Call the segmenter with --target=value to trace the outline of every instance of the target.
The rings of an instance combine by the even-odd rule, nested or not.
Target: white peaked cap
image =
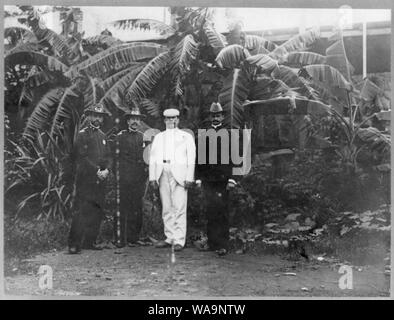
[[[164,110],[163,115],[165,117],[174,117],[179,116],[180,113],[179,110],[172,108]]]

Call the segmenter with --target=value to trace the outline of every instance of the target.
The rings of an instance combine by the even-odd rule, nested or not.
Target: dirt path
[[[231,296],[237,297],[296,296],[304,297],[317,296],[389,296],[389,277],[384,275],[384,266],[363,266],[362,269],[353,267],[353,290],[340,290],[338,282],[341,275],[338,271],[339,265],[329,264],[325,262],[289,261],[277,255],[230,254],[224,257],[217,257],[213,252],[199,252],[192,247],[176,254],[176,264],[170,264],[170,250],[150,247],[129,247],[121,249],[106,249],[102,251],[85,251],[78,255],[69,255],[66,251],[47,253],[28,260],[30,273],[6,277],[6,294],[11,295],[100,296],[118,296],[156,298],[181,298]],[[39,290],[39,276],[37,272],[40,265],[50,265],[53,271],[53,290]],[[297,275],[287,275],[283,273],[294,273]]]

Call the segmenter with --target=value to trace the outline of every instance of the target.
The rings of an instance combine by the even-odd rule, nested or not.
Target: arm
[[[156,160],[157,144],[158,140],[157,136],[155,136],[151,145],[149,160],[149,181],[155,181]]]
[[[83,133],[79,133],[74,144],[73,157],[75,161],[76,167],[76,174],[78,175],[80,174],[90,176],[95,176],[97,171],[97,167],[88,157],[88,147],[85,134]]]
[[[196,148],[195,143],[191,135],[189,134],[187,135],[188,139],[187,144],[187,168],[186,181],[190,181],[190,182],[194,181],[194,174],[196,158]]]

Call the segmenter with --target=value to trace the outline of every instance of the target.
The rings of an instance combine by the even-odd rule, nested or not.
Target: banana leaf
[[[146,97],[162,78],[168,70],[169,63],[171,57],[170,52],[163,52],[149,62],[138,75],[130,87],[127,89],[127,93],[125,94],[126,100],[139,100]]]
[[[269,56],[265,54],[256,54],[258,55],[251,56],[247,58],[246,59],[246,60],[249,64],[257,66],[261,71],[266,72],[270,72],[274,69],[278,67],[278,62]]]
[[[58,105],[54,116],[52,121],[52,125],[50,131],[50,136],[53,137],[56,135],[61,133],[61,129],[63,128],[63,124],[62,124],[65,119],[75,119],[75,115],[78,113],[77,107],[75,104],[75,100],[71,99],[74,97],[78,97],[79,95],[78,86],[79,85],[75,84],[70,87],[66,88],[60,100]]]
[[[109,25],[117,29],[128,30],[140,30],[147,31],[145,30],[152,31],[158,32],[162,36],[168,37],[174,34],[176,30],[172,27],[160,21],[152,19],[125,19],[121,20],[114,21],[109,23]]]
[[[221,50],[217,56],[215,61],[220,68],[228,69],[239,68],[241,64],[244,60],[250,56],[249,52],[241,46],[237,44],[233,44],[226,47]]]
[[[290,52],[286,57],[286,64],[292,67],[301,67],[306,65],[315,64],[325,64],[326,62],[326,57],[322,55],[312,52]]]
[[[38,66],[51,71],[59,71],[63,73],[68,71],[69,67],[56,58],[52,56],[47,55],[43,53],[31,51],[19,51],[11,52],[5,56],[5,64],[6,68],[12,68],[17,65],[33,65]]]
[[[64,93],[64,88],[54,88],[47,92],[40,100],[30,116],[27,121],[23,134],[24,138],[34,139],[38,132],[45,130],[48,126],[56,111],[57,106],[62,97]]]
[[[145,65],[141,64],[137,65],[125,75],[121,78],[110,88],[106,91],[104,96],[100,100],[100,102],[107,106],[109,109],[111,105],[113,105],[120,109],[127,112],[130,108],[126,106],[124,102],[126,93],[128,88],[133,84],[141,70],[143,70],[144,66]],[[110,109],[110,113],[112,113]]]
[[[304,51],[310,47],[320,36],[320,29],[312,29],[297,35],[291,38],[273,50],[270,54],[271,57],[278,60],[286,54],[290,53],[294,51]]]
[[[182,85],[182,81],[184,77],[190,70],[191,65],[196,59],[199,51],[198,50],[199,45],[194,39],[192,35],[185,36],[171,52],[172,53],[170,62],[169,63],[169,70],[172,76],[173,81],[175,85],[175,96],[182,96],[183,92]]]
[[[309,65],[304,67],[304,68],[311,78],[319,81],[329,86],[347,90],[350,91],[352,90],[352,86],[338,70],[328,65]]]
[[[151,43],[138,42],[133,44],[121,45],[114,48],[110,48],[99,53],[71,68],[65,75],[70,78],[76,77],[79,73],[83,72],[94,77],[99,77],[113,70],[119,70],[122,66],[126,66],[133,62],[141,62],[145,60],[149,60],[166,51],[166,47]]]
[[[215,54],[217,55],[221,50],[227,46],[227,42],[225,36],[224,36],[218,32],[216,30],[211,24],[207,23],[206,22],[203,29],[206,36],[209,44],[213,49]]]
[[[243,115],[243,104],[247,98],[249,93],[249,89],[250,81],[249,76],[244,70],[240,69],[234,69],[232,72],[224,81],[223,87],[219,95],[219,101],[222,106],[226,114],[224,122],[230,126],[230,128],[239,128],[242,126],[244,118]]]

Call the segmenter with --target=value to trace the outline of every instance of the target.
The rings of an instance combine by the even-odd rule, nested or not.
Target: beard
[[[221,121],[217,120],[213,120],[212,123],[212,124],[216,126],[221,124]]]
[[[138,123],[131,123],[129,126],[130,129],[132,130],[136,130],[138,127],[139,126]]]
[[[93,123],[92,124],[96,127],[100,127],[102,123],[100,120],[95,120],[91,122]]]

